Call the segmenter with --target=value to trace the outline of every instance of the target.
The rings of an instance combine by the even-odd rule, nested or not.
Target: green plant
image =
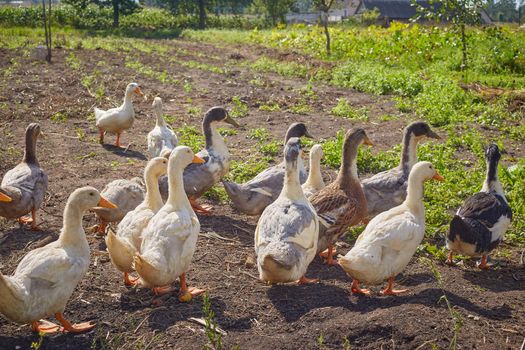
[[[183,84],[183,90],[187,93],[191,93],[193,90],[193,86],[190,81],[185,80]]]
[[[331,113],[336,116],[343,117],[348,119],[355,120],[368,121],[368,111],[364,108],[357,110],[353,108],[347,99],[343,98],[337,100],[339,101],[336,106],[332,108]]]
[[[45,333],[41,332],[38,333],[39,337],[39,338],[38,342],[32,342],[31,345],[31,349],[38,350],[42,347],[44,341],[45,335]]]
[[[267,141],[270,137],[270,133],[264,128],[256,128],[248,131],[248,138],[257,140],[258,141],[263,141],[261,142]]]
[[[56,122],[66,122],[68,118],[68,117],[65,113],[61,112],[56,112],[50,117],[51,121]]]
[[[266,103],[262,104],[259,106],[259,110],[264,111],[276,112],[281,110],[279,103],[274,101],[269,101]]]
[[[292,105],[288,108],[288,111],[295,114],[307,114],[313,111],[311,107],[305,99],[301,99],[296,103]]]
[[[240,118],[245,117],[248,113],[248,105],[244,102],[237,96],[232,96],[232,101],[233,105],[234,105],[229,114],[233,117],[236,118]]]
[[[202,115],[202,111],[200,107],[195,106],[191,106],[187,108],[187,111],[190,116],[198,116]]]
[[[448,298],[446,294],[445,285],[443,281],[442,277],[439,271],[432,260],[425,258],[421,258],[421,261],[428,265],[437,282],[439,287],[442,291],[443,295],[441,297],[438,302],[444,301],[447,307],[451,318],[453,323],[453,335],[448,348],[454,350],[458,348],[458,340],[459,334],[463,325],[463,321],[460,314],[454,307]]]
[[[197,128],[193,126],[184,125],[178,129],[179,143],[187,146],[191,148],[194,152],[198,152],[204,147],[204,143],[203,138],[201,132]]]
[[[218,331],[218,327],[217,323],[215,319],[215,313],[212,308],[208,293],[205,293],[203,297],[203,311],[205,318],[205,333],[208,338],[209,342],[211,346],[205,346],[205,349],[209,349],[218,350],[222,349],[222,332]]]
[[[72,51],[66,59],[66,63],[74,70],[79,70],[80,68],[80,62],[74,53]]]

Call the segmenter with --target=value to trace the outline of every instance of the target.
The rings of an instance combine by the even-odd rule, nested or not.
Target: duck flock
[[[286,132],[283,162],[263,171],[247,183],[238,184],[222,180],[229,170],[230,156],[227,146],[216,128],[221,122],[239,126],[223,107],[213,107],[205,113],[202,126],[207,147],[195,155],[189,147],[178,145],[177,135],[165,124],[162,113],[162,100],[157,96],[152,104],[157,118],[156,125],[147,137],[149,160],[144,170],[144,178],[124,179],[111,182],[100,192],[92,187],[82,187],[72,192],[65,207],[62,228],[58,240],[30,252],[22,259],[12,276],[0,275],[0,313],[13,322],[31,325],[33,330],[46,333],[87,331],[96,326],[89,322],[72,324],[64,316],[65,307],[75,288],[89,269],[90,251],[82,223],[83,215],[91,209],[99,219],[97,230],[104,235],[111,261],[123,275],[124,284],[150,288],[156,296],[174,292],[172,285],[179,278],[178,294],[180,302],[188,302],[204,290],[189,287],[186,278],[196,247],[200,225],[197,213],[213,216],[212,207],[197,203],[198,198],[221,180],[234,207],[246,215],[260,215],[253,237],[260,280],[268,283],[317,283],[305,275],[308,267],[317,254],[324,258],[327,264],[338,265],[351,277],[351,293],[370,295],[370,290],[360,288],[360,282],[370,286],[388,281],[382,295],[393,295],[407,291],[393,289],[394,279],[408,264],[425,235],[424,182],[430,180],[445,181],[431,163],[417,161],[417,143],[424,138],[441,138],[425,122],[414,122],[404,129],[400,165],[362,181],[358,179],[357,156],[360,145],[374,145],[362,128],[355,128],[345,133],[341,164],[337,177],[332,183],[325,185],[321,173],[322,146],[314,145],[310,151],[309,173],[304,167],[301,137],[312,137],[303,123],[293,123]],[[448,263],[453,264],[453,254],[481,257],[480,268],[488,268],[487,256],[501,241],[511,222],[512,214],[496,172],[501,155],[495,144],[486,149],[487,174],[480,192],[467,199],[453,217],[447,239]],[[24,157],[20,163],[4,175],[0,188],[0,216],[18,221],[38,231],[37,212],[43,201],[49,179],[36,158],[37,139],[43,134],[38,123],[32,123],[26,128]],[[102,144],[106,133],[116,133],[116,145],[120,147],[121,134],[132,127],[134,119],[133,94],[144,95],[135,82],[126,87],[124,102],[120,107],[105,111],[95,108],[96,123]],[[351,227],[363,223],[367,226],[346,256],[334,260],[334,245]],[[42,320],[53,315],[60,324]],[[157,298],[152,302],[160,304],[163,299]]]

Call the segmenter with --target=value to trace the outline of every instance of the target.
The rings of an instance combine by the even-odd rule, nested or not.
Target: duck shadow
[[[443,291],[438,288],[430,288],[415,294],[396,296],[379,296],[375,295],[371,297],[361,296],[352,296],[348,290],[332,285],[325,285],[321,284],[300,286],[294,285],[274,285],[267,292],[268,298],[286,321],[290,323],[296,321],[306,314],[313,310],[329,307],[341,307],[352,312],[363,314],[379,309],[384,309],[394,307],[400,307],[406,304],[416,304],[433,308],[447,308],[446,304],[442,301]],[[478,305],[467,299],[447,291],[446,295],[451,304],[492,320],[500,320],[512,318],[512,309],[506,304],[493,308]]]
[[[66,334],[46,335],[41,345],[38,349],[44,350],[61,348],[65,350],[70,349],[88,349],[92,348],[93,342],[94,332],[88,332],[90,333],[74,334]],[[24,349],[33,348],[32,344],[38,344],[41,338],[37,333],[32,332],[25,336],[16,337],[10,336],[0,336],[1,349]]]
[[[0,237],[0,257],[8,256],[13,254],[13,251],[23,250],[40,243],[40,241],[49,236],[56,238],[56,233],[50,230],[33,231],[26,225],[21,225],[20,227],[8,229]],[[53,238],[48,243],[54,240]]]
[[[153,330],[164,331],[178,322],[185,321],[192,317],[205,319],[206,317],[203,312],[203,296],[195,296],[189,303],[179,302],[177,292],[168,295],[163,298],[164,303],[158,307],[154,307],[150,304],[154,298],[154,296],[150,289],[140,288],[132,288],[121,295],[121,309],[132,312],[150,308],[147,324],[149,328]],[[251,320],[253,316],[238,318],[233,318],[225,315],[224,311],[227,308],[225,302],[219,297],[209,296],[209,302],[214,313],[219,326],[225,330],[231,329],[240,330],[245,330],[251,328]]]
[[[503,292],[516,290],[517,291],[525,291],[525,269],[515,267],[512,269],[508,268],[496,270],[492,269],[482,270],[475,268],[477,270],[465,270],[463,273],[463,278],[473,284],[493,292]]]
[[[201,231],[220,231],[220,234],[230,238],[238,238],[243,245],[252,246],[255,232],[256,226],[248,223],[244,221],[235,219],[231,217],[223,215],[213,215],[209,216],[200,216],[201,227]]]
[[[111,152],[114,154],[122,157],[133,158],[146,161],[147,157],[142,153],[141,152],[112,145],[108,144],[102,144],[102,147],[106,150]]]

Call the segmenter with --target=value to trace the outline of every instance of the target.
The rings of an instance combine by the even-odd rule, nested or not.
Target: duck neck
[[[63,218],[63,227],[59,237],[59,239],[62,245],[76,246],[81,245],[88,245],[86,238],[84,230],[82,226],[82,221],[84,213],[78,206],[72,205],[68,203],[64,211]]]
[[[161,127],[166,127],[166,123],[162,114],[162,112],[160,108],[157,108],[155,112],[156,114],[156,126]]]
[[[344,183],[349,183],[347,182],[355,181],[359,182],[357,168],[357,145],[353,144],[345,144],[343,151],[342,162],[337,179],[337,181]]]
[[[184,189],[183,176],[183,169],[168,169],[169,194],[166,203],[172,206],[174,210],[188,209],[192,211],[191,205],[186,194]]]
[[[404,203],[409,209],[413,213],[420,216],[424,216],[424,207],[423,203],[424,189],[424,185],[422,181],[418,178],[410,175],[408,181],[407,196]]]
[[[25,139],[25,149],[23,158],[23,162],[28,163],[37,164],[38,166],[38,162],[36,156],[36,147],[37,137],[31,132],[26,132]]]
[[[146,193],[145,202],[148,208],[150,208],[156,212],[163,206],[163,203],[159,188],[158,180],[159,176],[153,175],[155,174],[146,173],[145,179]]]
[[[314,155],[310,155],[310,167],[308,177],[306,183],[309,184],[316,184],[322,182],[322,177],[320,165],[320,160],[318,159],[314,159]]]
[[[124,97],[123,103],[122,107],[125,109],[128,108],[132,108],[132,93],[126,93]]]
[[[498,177],[498,160],[490,160],[487,165],[486,173],[486,177],[481,191],[484,192],[494,192],[501,196],[505,198],[503,189]]]
[[[213,151],[215,153],[225,158],[229,158],[229,153],[226,145],[222,137],[217,130],[215,121],[210,121],[205,118],[202,126],[205,137],[206,145],[206,149],[209,152]]]
[[[400,165],[406,175],[411,172],[410,171],[415,163],[417,163],[417,148],[418,140],[416,136],[411,132],[407,131],[403,138],[403,144],[401,161]]]
[[[300,182],[300,177],[298,169],[298,158],[297,160],[286,162],[285,167],[285,174],[283,190],[282,189],[281,195],[293,201],[307,201],[302,189]]]

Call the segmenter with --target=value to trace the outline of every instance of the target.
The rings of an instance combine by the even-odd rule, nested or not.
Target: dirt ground
[[[39,122],[48,138],[38,143],[37,157],[49,176],[49,187],[45,203],[39,213],[41,232],[33,232],[12,221],[0,220],[0,261],[2,274],[11,273],[25,253],[58,237],[66,198],[77,187],[91,185],[100,189],[113,179],[140,176],[146,161],[146,136],[154,124],[151,103],[154,96],[162,96],[166,113],[176,117],[175,128],[184,124],[200,126],[202,115],[189,115],[186,108],[197,105],[204,111],[215,104],[231,107],[231,96],[238,96],[250,106],[248,116],[238,120],[242,125],[237,134],[226,137],[233,159],[242,159],[251,155],[257,142],[246,137],[250,128],[265,127],[276,141],[283,138],[287,125],[296,121],[304,121],[316,138],[332,138],[337,130],[362,125],[380,150],[387,149],[400,142],[402,129],[414,116],[401,114],[391,99],[328,86],[315,86],[318,99],[308,99],[312,111],[302,115],[285,112],[263,112],[257,108],[262,101],[278,101],[283,109],[303,98],[299,90],[307,85],[307,80],[281,77],[275,74],[253,72],[239,61],[256,59],[260,55],[279,57],[276,51],[246,46],[216,46],[179,40],[167,43],[172,60],[157,53],[141,53],[134,50],[118,52],[78,49],[73,52],[81,63],[80,71],[65,63],[72,50],[55,49],[52,65],[35,61],[20,50],[0,49],[0,71],[12,71],[0,85],[0,177],[22,158],[24,129],[29,122]],[[218,325],[228,334],[223,336],[223,348],[260,349],[342,349],[413,349],[448,348],[454,336],[454,320],[442,297],[444,293],[428,265],[417,255],[397,281],[398,287],[410,288],[407,294],[394,297],[357,297],[349,292],[350,280],[339,267],[326,267],[316,258],[306,275],[321,278],[320,284],[305,286],[290,285],[268,286],[257,280],[257,268],[245,266],[246,257],[253,254],[253,234],[257,219],[241,215],[229,206],[206,201],[216,206],[213,216],[201,216],[201,234],[188,278],[189,285],[207,289]],[[104,240],[88,234],[93,263],[70,300],[65,315],[74,322],[93,321],[98,326],[88,333],[76,335],[56,335],[45,338],[41,349],[117,349],[173,348],[200,349],[209,343],[203,327],[187,319],[203,317],[201,297],[182,305],[174,295],[161,307],[151,307],[152,294],[149,290],[124,287],[119,273],[109,261]],[[462,321],[457,340],[460,349],[520,349],[525,335],[525,272],[523,262],[523,247],[503,245],[504,256],[494,258],[495,269],[480,272],[471,262],[457,268],[434,262],[443,280],[446,296]],[[94,122],[87,119],[97,101],[82,84],[82,76],[100,70],[97,81],[105,87],[107,97],[98,103],[99,107],[112,107],[120,103],[126,83],[136,81],[149,97],[148,102],[135,98],[136,123],[131,131],[123,134],[123,144],[132,144],[127,151],[98,143]],[[0,349],[26,349],[39,338],[26,326],[0,320]],[[370,122],[353,122],[328,114],[340,97],[345,97],[355,106],[369,109]],[[165,83],[127,67],[126,59],[136,60],[155,69],[165,69],[175,79],[191,83],[193,89],[183,89],[182,84]],[[227,74],[214,73],[178,63],[187,60],[227,67]],[[291,53],[285,59],[317,63],[310,58]],[[52,121],[51,116],[58,111],[68,116],[65,121]],[[509,149],[515,156],[523,156],[523,148],[513,144]],[[95,217],[91,214],[84,219],[85,227],[95,225]],[[380,121],[384,114],[399,116],[394,120]],[[342,242],[338,250],[344,254],[351,246]],[[249,84],[255,77],[264,84]],[[106,142],[113,143],[114,137],[109,135]],[[334,174],[326,170],[327,179]]]

